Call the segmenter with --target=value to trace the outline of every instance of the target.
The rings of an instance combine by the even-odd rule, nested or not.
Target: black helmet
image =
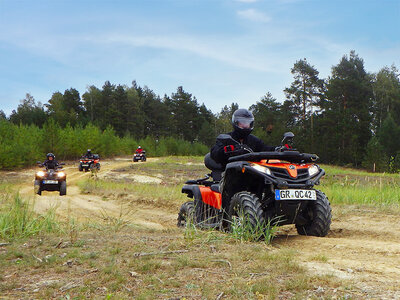
[[[56,156],[52,153],[48,153],[46,156],[48,160],[50,156],[51,157],[52,157],[54,161],[55,157]]]
[[[233,113],[232,118],[232,125],[234,129],[234,132],[241,138],[246,138],[252,131],[254,127],[254,117],[252,113],[249,110],[245,109],[238,109]]]

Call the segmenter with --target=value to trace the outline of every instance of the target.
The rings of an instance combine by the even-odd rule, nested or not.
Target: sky
[[[8,115],[29,92],[38,101],[46,103],[54,92],[74,88],[83,94],[91,84],[100,88],[107,80],[114,84],[130,85],[134,79],[141,86],[147,86],[160,96],[171,95],[180,85],[215,113],[234,102],[246,108],[258,101],[269,91],[280,102],[285,100],[284,90],[294,79],[290,71],[296,61],[304,58],[319,71],[321,79],[330,76],[332,66],[337,65],[342,57],[354,50],[363,59],[367,72],[378,72],[382,67],[394,65],[400,69],[400,0],[214,0],[52,0],[44,1],[0,0],[0,109]]]

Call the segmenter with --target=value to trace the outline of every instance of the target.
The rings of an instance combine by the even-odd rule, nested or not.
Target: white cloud
[[[265,14],[261,12],[254,9],[248,9],[246,10],[241,10],[237,12],[237,15],[242,18],[245,19],[256,22],[268,23],[267,22],[271,21],[271,18]]]

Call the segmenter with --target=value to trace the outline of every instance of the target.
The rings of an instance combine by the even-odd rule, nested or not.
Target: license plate
[[[314,190],[306,190],[290,189],[286,189],[284,190],[275,190],[275,199],[278,200],[316,200],[316,191]]]
[[[90,166],[87,164],[82,164],[83,167]]]
[[[58,184],[58,181],[54,180],[44,180],[43,183],[46,184]]]

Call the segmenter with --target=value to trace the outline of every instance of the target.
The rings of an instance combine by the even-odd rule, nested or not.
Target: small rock
[[[136,273],[138,272],[130,271],[129,274],[133,277],[137,277],[141,274]]]
[[[34,292],[38,292],[39,290],[39,288],[37,288],[32,291]]]
[[[98,269],[96,268],[93,269],[85,270],[84,273],[87,274],[98,272]]]
[[[63,266],[67,265],[68,267],[72,267],[73,263],[74,265],[74,260],[70,259],[71,260],[67,260],[64,264],[63,262]]]
[[[349,267],[346,271],[349,273],[353,273],[355,271],[353,270],[350,268]]]
[[[317,293],[323,293],[324,292],[324,288],[320,286],[318,286],[318,288],[314,291]]]
[[[63,253],[59,256],[62,258],[66,257],[67,255],[67,253]]]

